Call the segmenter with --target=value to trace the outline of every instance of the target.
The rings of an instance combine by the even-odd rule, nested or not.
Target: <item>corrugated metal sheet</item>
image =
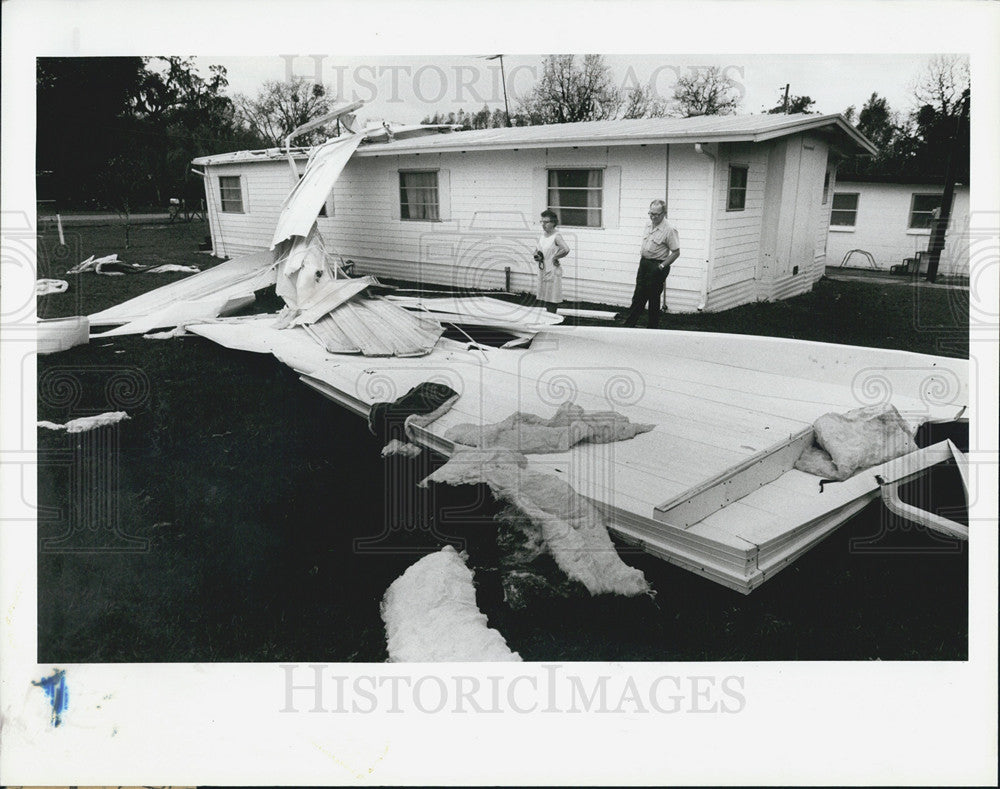
[[[414,315],[402,308],[383,299],[356,298],[339,306],[320,320],[305,328],[310,336],[329,351],[335,353],[361,353],[367,356],[421,356],[430,352],[443,332],[443,328],[430,318]]]
[[[371,156],[439,151],[493,150],[532,147],[546,147],[747,141],[759,142],[814,129],[829,127],[836,130],[862,153],[874,153],[878,150],[841,115],[764,115],[703,116],[688,118],[660,118],[601,121],[478,130],[426,136],[384,143],[366,144],[357,151],[356,156]],[[193,161],[197,165],[218,164],[226,162],[264,160],[283,155],[278,149],[265,151],[241,152],[201,157]]]

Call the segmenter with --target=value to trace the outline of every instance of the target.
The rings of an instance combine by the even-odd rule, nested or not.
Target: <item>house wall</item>
[[[506,267],[511,269],[511,286],[514,291],[534,292],[537,272],[531,255],[541,231],[537,220],[546,200],[546,168],[566,166],[604,169],[604,228],[559,227],[572,252],[564,261],[564,299],[628,305],[633,291],[641,239],[651,199],[668,199],[668,216],[679,232],[683,253],[673,267],[665,295],[669,310],[692,311],[697,305],[707,257],[707,160],[694,153],[692,146],[665,145],[438,153],[353,157],[333,189],[329,217],[318,219],[318,227],[329,247],[355,263],[359,272],[470,289],[499,289],[505,287]],[[267,247],[291,178],[287,162],[274,160],[208,167],[215,192],[209,215],[224,243],[216,245],[216,254],[232,256]],[[398,171],[402,169],[433,169],[439,171],[441,222],[399,219]],[[218,175],[243,174],[247,198],[245,214],[224,214],[219,211]]]
[[[824,178],[833,169],[829,162],[829,147],[823,139],[812,135],[795,135],[775,143],[768,162],[765,191],[765,203],[758,268],[757,298],[763,300],[777,300],[808,292],[822,273],[825,257],[825,229],[829,221],[830,197],[825,205],[822,201]]]
[[[669,311],[720,310],[760,298],[780,298],[809,289],[821,265],[830,205],[819,206],[827,148],[821,140],[797,136],[763,144],[740,143],[704,146],[713,160],[690,145],[621,146],[355,156],[348,162],[327,204],[330,215],[317,221],[328,248],[355,262],[357,272],[466,289],[502,289],[509,269],[512,291],[534,292],[538,271],[530,255],[541,232],[537,218],[546,201],[546,167],[598,167],[604,170],[604,228],[560,227],[572,253],[564,260],[564,299],[626,306],[631,298],[649,201],[665,197],[669,219],[680,235],[681,253],[667,281],[665,298]],[[268,247],[284,199],[294,181],[286,160],[277,159],[208,166],[208,202],[216,255],[235,256]],[[439,172],[441,221],[400,220],[399,212],[399,169],[433,169]],[[243,176],[244,214],[221,213],[217,177],[224,175]],[[744,211],[726,211],[730,162],[749,166],[747,199]],[[762,238],[777,243],[776,263],[762,264]],[[793,254],[801,271],[790,275]]]
[[[288,161],[283,159],[209,166],[205,168],[208,173],[206,195],[214,254],[221,257],[233,257],[268,248],[275,228],[282,204],[294,184],[294,179]],[[223,176],[242,176],[243,213],[221,212],[221,201],[218,179]]]
[[[714,230],[712,240],[712,259],[705,310],[717,311],[755,300],[756,281],[760,250],[768,160],[774,144],[732,143],[717,146],[717,163],[712,187],[714,199],[713,208]],[[746,166],[748,170],[745,207],[741,210],[727,210],[730,169],[732,165]]]
[[[916,185],[869,183],[843,181],[838,184],[836,191],[859,194],[856,224],[852,229],[830,225],[828,233],[827,250],[828,265],[839,266],[848,252],[855,249],[865,250],[871,254],[878,269],[886,270],[928,247],[930,231],[921,229],[908,230],[912,194],[943,194],[942,185]],[[940,260],[939,271],[942,275],[969,276],[968,247],[962,237],[962,231],[969,225],[969,187],[962,186],[956,189],[944,250]],[[847,265],[867,268],[871,265],[863,255],[854,254]]]

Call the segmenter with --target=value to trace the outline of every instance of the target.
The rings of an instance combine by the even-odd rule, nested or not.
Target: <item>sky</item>
[[[321,82],[338,97],[367,102],[360,114],[362,120],[414,123],[437,111],[478,111],[485,103],[492,108],[504,106],[499,61],[486,59],[491,54],[462,56],[366,56],[300,55],[292,54],[265,57],[199,56],[195,61],[203,71],[212,63],[227,67],[231,93],[254,94],[265,80],[283,80],[292,75]],[[741,95],[740,113],[758,113],[777,104],[787,83],[792,95],[808,95],[817,101],[813,109],[823,113],[843,112],[850,105],[860,108],[873,91],[888,99],[893,111],[909,112],[913,107],[912,84],[932,56],[921,54],[741,55],[604,55],[619,87],[651,84],[659,96],[670,99],[675,78],[702,67],[715,65],[736,82]],[[516,109],[516,97],[529,91],[540,70],[544,55],[505,54],[503,60],[511,112]]]

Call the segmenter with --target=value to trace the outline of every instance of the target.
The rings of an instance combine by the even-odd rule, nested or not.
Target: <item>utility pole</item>
[[[784,114],[788,114],[789,104],[789,95],[790,83],[785,85],[784,91],[783,110]]]
[[[930,241],[928,246],[929,258],[926,280],[934,284],[937,276],[941,254],[944,248],[945,234],[949,223],[954,194],[955,180],[955,172],[957,165],[957,151],[963,124],[967,115],[970,95],[967,88],[961,100],[961,106],[949,152],[945,178],[945,188],[940,209],[940,215],[933,223]]]
[[[505,107],[505,115],[507,127],[511,127],[511,122],[510,118],[508,102],[505,79],[505,75],[503,63],[503,54],[499,54],[485,58],[488,60],[494,60],[499,59],[501,71],[503,91]]]

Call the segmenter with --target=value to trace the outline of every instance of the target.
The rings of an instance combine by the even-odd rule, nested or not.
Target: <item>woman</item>
[[[541,213],[541,221],[543,232],[537,244],[534,256],[540,270],[537,300],[551,313],[555,313],[558,305],[562,300],[562,269],[559,260],[569,254],[570,249],[556,229],[558,224],[558,218],[555,212],[547,210]]]

